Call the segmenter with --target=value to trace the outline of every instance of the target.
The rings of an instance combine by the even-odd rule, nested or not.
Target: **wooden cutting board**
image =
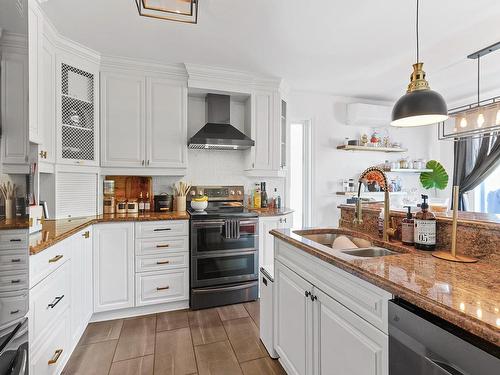
[[[138,199],[141,192],[143,193],[143,198],[146,199],[146,194],[148,191],[150,200],[151,208],[153,211],[153,194],[152,179],[151,177],[135,176],[106,176],[105,179],[108,180],[113,180],[115,183],[115,197],[116,201],[121,200]]]

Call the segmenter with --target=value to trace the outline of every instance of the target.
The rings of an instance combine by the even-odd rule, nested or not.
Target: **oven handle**
[[[224,220],[201,220],[199,221],[192,221],[192,224],[194,228],[202,228],[209,227],[214,225],[219,226],[223,226],[224,224]]]
[[[19,350],[14,361],[14,364],[12,368],[12,374],[21,375],[25,375],[27,372],[27,359],[28,361],[27,350],[23,347],[20,353]]]
[[[245,289],[252,287],[258,284],[258,283],[259,282],[255,281],[253,282],[247,283],[229,286],[212,287],[208,288],[196,288],[193,290],[197,293],[212,293],[215,291],[220,291],[222,292],[227,291],[231,291]]]
[[[438,369],[441,374],[445,375],[464,375],[464,374],[455,368],[450,366],[443,362],[424,356],[424,357],[434,368]]]

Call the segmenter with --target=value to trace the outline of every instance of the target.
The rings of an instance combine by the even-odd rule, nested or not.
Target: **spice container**
[[[114,196],[105,196],[103,199],[103,212],[106,214],[114,214],[115,212],[115,200]]]
[[[134,214],[138,213],[138,204],[137,200],[133,199],[130,199],[127,203],[127,213],[130,214]]]
[[[119,200],[116,205],[116,213],[119,214],[126,214],[127,212],[127,202],[124,200]]]

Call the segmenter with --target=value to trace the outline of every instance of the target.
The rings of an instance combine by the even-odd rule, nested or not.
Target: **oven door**
[[[28,321],[27,317],[24,321],[15,325],[0,331],[0,374],[5,375],[28,375]]]
[[[231,251],[238,252],[256,250],[258,249],[258,220],[254,219],[217,219],[213,220],[207,220],[191,221],[191,248],[192,256],[203,256],[217,252],[226,252]]]
[[[200,287],[211,286],[248,281],[258,280],[258,251],[248,251],[250,252],[210,254],[210,256],[196,257],[192,257],[191,287]]]

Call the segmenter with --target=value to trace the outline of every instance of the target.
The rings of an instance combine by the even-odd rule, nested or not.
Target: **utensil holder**
[[[13,200],[11,199],[6,199],[5,202],[5,218],[8,219],[12,219],[14,216],[14,207]]]
[[[176,203],[176,211],[183,212],[181,211],[186,211],[186,196],[177,196],[175,197]]]

